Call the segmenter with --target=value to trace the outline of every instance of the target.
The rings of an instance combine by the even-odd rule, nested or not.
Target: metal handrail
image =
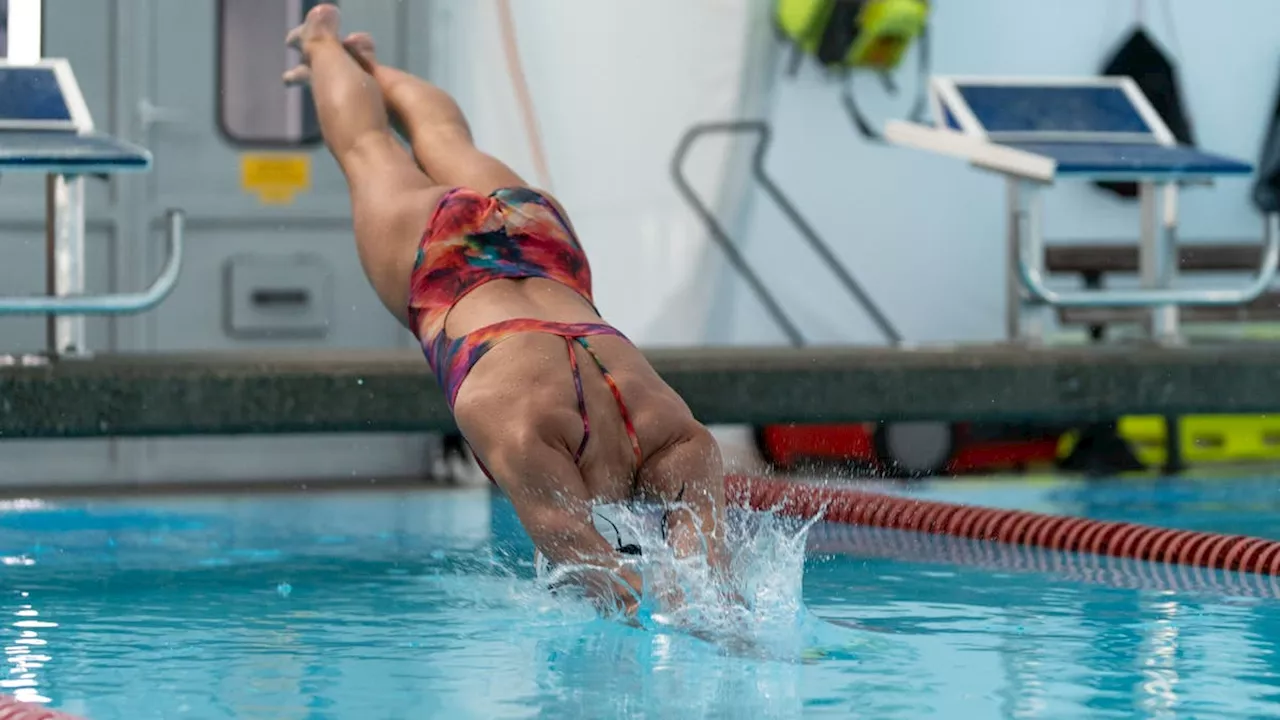
[[[166,239],[168,259],[160,274],[147,290],[141,292],[105,295],[78,295],[59,297],[42,297],[0,298],[0,316],[23,315],[119,315],[137,313],[154,308],[170,294],[176,286],[182,267],[185,224],[185,211],[171,208],[166,215]]]
[[[1167,289],[1082,291],[1060,292],[1047,288],[1043,270],[1029,264],[1034,252],[1034,243],[1031,233],[1021,233],[1018,266],[1023,284],[1036,301],[1058,307],[1150,307],[1170,305],[1181,306],[1222,306],[1243,305],[1262,295],[1271,285],[1277,274],[1277,264],[1280,260],[1280,214],[1272,213],[1264,217],[1265,245],[1259,274],[1252,283],[1242,288],[1227,290],[1203,289]]]
[[[881,332],[892,345],[901,345],[902,336],[806,220],[800,214],[765,172],[765,157],[773,139],[772,128],[764,121],[753,120],[701,124],[692,126],[681,139],[672,161],[672,173],[677,189],[698,215],[737,272],[741,275],[795,347],[805,346],[804,337],[750,266],[712,212],[695,193],[683,173],[684,162],[693,144],[706,134],[753,134],[759,137],[752,159],[752,172],[756,180],[840,281],[844,288],[868,314]]]

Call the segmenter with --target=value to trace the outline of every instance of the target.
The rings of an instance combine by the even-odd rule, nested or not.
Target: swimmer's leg
[[[399,129],[407,136],[417,160],[424,171],[442,185],[467,187],[478,192],[487,193],[499,188],[521,186],[526,184],[509,166],[475,147],[468,122],[458,105],[448,93],[429,82],[404,71],[378,63],[372,38],[367,33],[353,33],[343,42],[349,52],[376,80],[391,110],[399,118]]]
[[[442,191],[421,171],[390,129],[384,97],[378,86],[348,52],[339,39],[339,12],[333,4],[321,4],[310,10],[303,25],[291,32],[286,41],[302,51],[306,68],[292,71],[284,77],[287,83],[304,73],[310,82],[324,141],[343,171],[349,187],[357,247],[362,266],[385,306],[405,324],[409,280],[415,256],[414,249]]]

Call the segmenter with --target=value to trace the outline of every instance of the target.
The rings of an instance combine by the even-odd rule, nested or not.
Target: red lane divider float
[[[0,720],[80,720],[79,718],[46,708],[40,705],[23,702],[8,696],[0,695]]]
[[[1036,547],[977,541],[942,535],[830,523],[814,528],[809,537],[809,551],[817,555],[834,554],[922,563],[965,566],[1006,573],[1048,573],[1066,580],[1126,589],[1211,594],[1219,596],[1280,599],[1280,577],[1253,573],[1223,573],[1211,568],[1179,564],[1153,564],[1130,558],[1056,552]]]
[[[800,482],[741,476],[726,477],[726,492],[731,502],[752,510],[776,510],[783,515],[810,518],[822,513],[826,522],[926,533],[1040,548],[1054,551],[1083,553],[1271,576],[1280,575],[1280,542],[1248,536],[1227,535],[1030,512],[979,507],[910,498]]]

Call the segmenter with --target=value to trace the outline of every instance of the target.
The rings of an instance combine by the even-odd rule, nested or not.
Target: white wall
[[[606,317],[642,345],[697,344],[707,335],[708,314],[720,257],[710,253],[703,229],[677,195],[669,175],[670,158],[683,132],[691,123],[757,114],[771,76],[757,69],[774,51],[768,13],[769,0],[656,0],[625,4],[595,0],[522,0],[513,3],[523,62],[545,141],[554,193],[566,205],[591,257],[598,304]],[[432,80],[454,93],[469,117],[479,144],[513,165],[530,182],[537,179],[501,48],[497,11],[493,0],[438,3],[433,8]],[[729,209],[741,195],[738,184],[725,182],[729,146],[710,142],[690,161],[691,174],[701,194]]]
[[[867,143],[851,126],[839,103],[838,88],[809,66],[797,79],[777,78],[772,115],[778,136],[769,169],[911,342],[990,341],[1003,336],[1004,288],[1003,184],[995,177],[976,173],[962,163]],[[1280,5],[1273,0],[1167,0],[1147,0],[1145,12],[1153,33],[1177,52],[1184,94],[1199,145],[1256,162],[1280,77]],[[938,0],[934,13],[934,72],[942,74],[1096,74],[1133,19],[1134,3],[1117,0]],[[877,332],[765,198],[755,198],[747,224],[746,253],[812,341],[826,343],[881,343]],[[1082,185],[1067,185],[1049,194],[1046,207],[1049,238],[1136,239],[1136,208]],[[1223,180],[1214,188],[1183,193],[1183,238],[1257,238],[1261,225],[1249,202],[1251,180]],[[785,340],[741,282],[727,275],[718,287],[708,340],[715,343],[770,344]],[[906,114],[916,86],[914,56],[900,74],[901,97],[887,100],[873,78],[860,78],[858,95],[868,115],[881,121]]]

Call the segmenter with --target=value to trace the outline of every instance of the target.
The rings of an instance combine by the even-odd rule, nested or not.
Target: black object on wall
[[[1176,67],[1164,51],[1140,25],[1117,49],[1103,66],[1102,74],[1108,76],[1128,76],[1134,80],[1162,118],[1180,144],[1191,146],[1195,144],[1190,120],[1185,110]],[[1097,186],[1124,198],[1136,198],[1138,194],[1137,184],[1130,182],[1098,182]]]
[[[1258,164],[1257,178],[1253,190],[1253,198],[1255,206],[1264,213],[1280,212],[1280,90],[1278,90],[1276,101],[1269,123]]]

